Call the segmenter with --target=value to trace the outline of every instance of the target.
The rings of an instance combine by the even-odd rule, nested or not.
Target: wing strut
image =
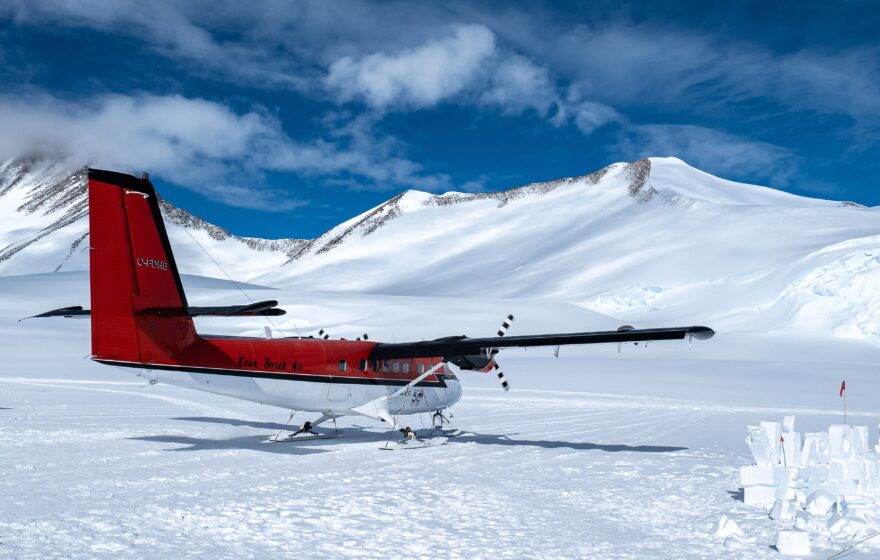
[[[350,409],[359,414],[384,421],[391,425],[394,429],[401,429],[396,420],[397,413],[393,417],[389,407],[389,401],[407,392],[427,377],[443,367],[444,363],[440,362],[417,377],[406,385],[388,395],[384,395],[357,407]]]

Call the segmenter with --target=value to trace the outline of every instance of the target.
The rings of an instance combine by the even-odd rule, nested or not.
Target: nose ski
[[[449,438],[444,436],[421,438],[409,426],[399,429],[404,438],[395,443],[386,442],[385,446],[378,448],[381,450],[387,450],[391,451],[405,449],[416,449],[441,445],[445,444]]]

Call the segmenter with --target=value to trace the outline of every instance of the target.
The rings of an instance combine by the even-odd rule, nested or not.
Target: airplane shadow
[[[234,426],[243,426],[256,428],[274,430],[276,431],[284,429],[297,428],[308,418],[300,418],[296,417],[285,428],[285,424],[274,422],[265,422],[244,420],[228,418],[212,417],[177,417],[172,420],[224,424]]]
[[[301,445],[308,442],[297,442],[300,444],[292,444],[288,442],[267,442],[267,435],[244,436],[225,439],[205,439],[186,436],[164,435],[127,438],[134,440],[185,445],[183,447],[168,449],[169,451],[244,450],[249,450],[288,455],[303,455],[326,452],[323,450]]]
[[[339,442],[383,442],[389,439],[389,430],[381,430],[381,424],[374,429],[358,426],[348,426],[339,427],[340,437],[320,440],[288,441],[278,442],[282,445],[320,444],[334,441]],[[217,417],[177,417],[173,420],[222,424],[238,427],[247,427],[270,430],[271,432],[259,437],[265,439],[282,430],[289,432],[295,431],[308,417],[304,417],[296,419],[286,426],[284,423],[256,421]],[[335,434],[332,421],[315,428],[316,432],[328,435]],[[394,437],[398,437],[395,431]]]
[[[671,446],[611,444],[542,440],[513,439],[507,435],[477,433],[466,431],[462,434],[451,438],[450,443],[474,443],[482,445],[523,446],[539,447],[549,449],[566,448],[581,451],[591,451],[647,453],[668,453],[687,450],[687,447]],[[234,426],[243,426],[276,431],[298,426],[299,422],[292,422],[287,428],[283,423],[253,421],[216,417],[179,417],[174,420],[223,424]],[[389,430],[382,430],[380,426],[369,428],[356,426],[345,426],[340,441],[383,442],[389,440]],[[430,430],[416,430],[421,437],[430,437]],[[297,442],[287,442],[279,444],[268,444],[273,446],[282,445],[297,445]],[[264,439],[272,434],[257,437]],[[311,440],[318,443],[323,440]],[[333,428],[324,430],[330,432]],[[318,430],[324,429],[323,425]]]
[[[470,442],[487,445],[522,446],[531,446],[549,449],[566,448],[582,451],[588,451],[595,450],[608,452],[665,453],[687,450],[689,448],[677,446],[632,445],[620,444],[601,444],[585,442],[570,442],[564,441],[542,440],[511,439],[508,435],[485,434],[466,432],[461,435],[455,437],[454,441],[463,443]]]

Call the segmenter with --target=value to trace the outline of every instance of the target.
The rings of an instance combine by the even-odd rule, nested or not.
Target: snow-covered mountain
[[[696,169],[675,158],[652,158],[629,163],[617,163],[586,176],[532,184],[497,193],[449,193],[438,195],[409,190],[311,240],[262,240],[239,238],[166,203],[163,207],[180,266],[185,273],[223,277],[199,244],[236,279],[296,289],[414,295],[493,297],[539,297],[564,300],[622,319],[647,324],[674,322],[710,323],[721,330],[768,331],[798,329],[880,343],[880,210],[851,203],[804,198],[769,188],[723,180]],[[84,184],[82,171],[72,172],[15,159],[0,168],[0,275],[87,268]]]
[[[86,169],[70,169],[56,162],[39,159],[13,159],[0,164],[0,275],[15,275],[88,269],[88,222]],[[229,274],[238,278],[251,275],[256,271],[276,268],[286,262],[305,240],[269,240],[238,237],[165,201],[160,201],[161,206],[178,261],[191,274],[222,277],[223,273],[211,258],[216,259]]]
[[[645,322],[710,322],[718,328],[732,330],[780,330],[798,328],[879,342],[880,330],[880,210],[851,203],[804,198],[769,188],[727,181],[698,170],[675,158],[654,158],[628,163],[618,163],[586,176],[530,185],[499,193],[432,195],[412,190],[342,224],[300,248],[289,264],[255,278],[256,282],[366,292],[484,297],[540,297],[563,299],[623,319]]]

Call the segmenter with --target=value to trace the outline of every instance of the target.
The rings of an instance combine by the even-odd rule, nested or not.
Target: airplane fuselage
[[[393,392],[410,383],[423,373],[440,364],[441,358],[423,358],[380,360],[370,359],[370,353],[377,343],[369,341],[327,340],[316,338],[284,338],[278,339],[223,337],[204,335],[195,337],[173,360],[157,356],[145,362],[100,358],[97,362],[136,369],[147,379],[295,410],[326,413],[336,415],[350,414],[353,408]],[[446,363],[401,395],[388,401],[389,411],[402,415],[439,411],[451,407],[460,400],[462,392],[461,383]]]

